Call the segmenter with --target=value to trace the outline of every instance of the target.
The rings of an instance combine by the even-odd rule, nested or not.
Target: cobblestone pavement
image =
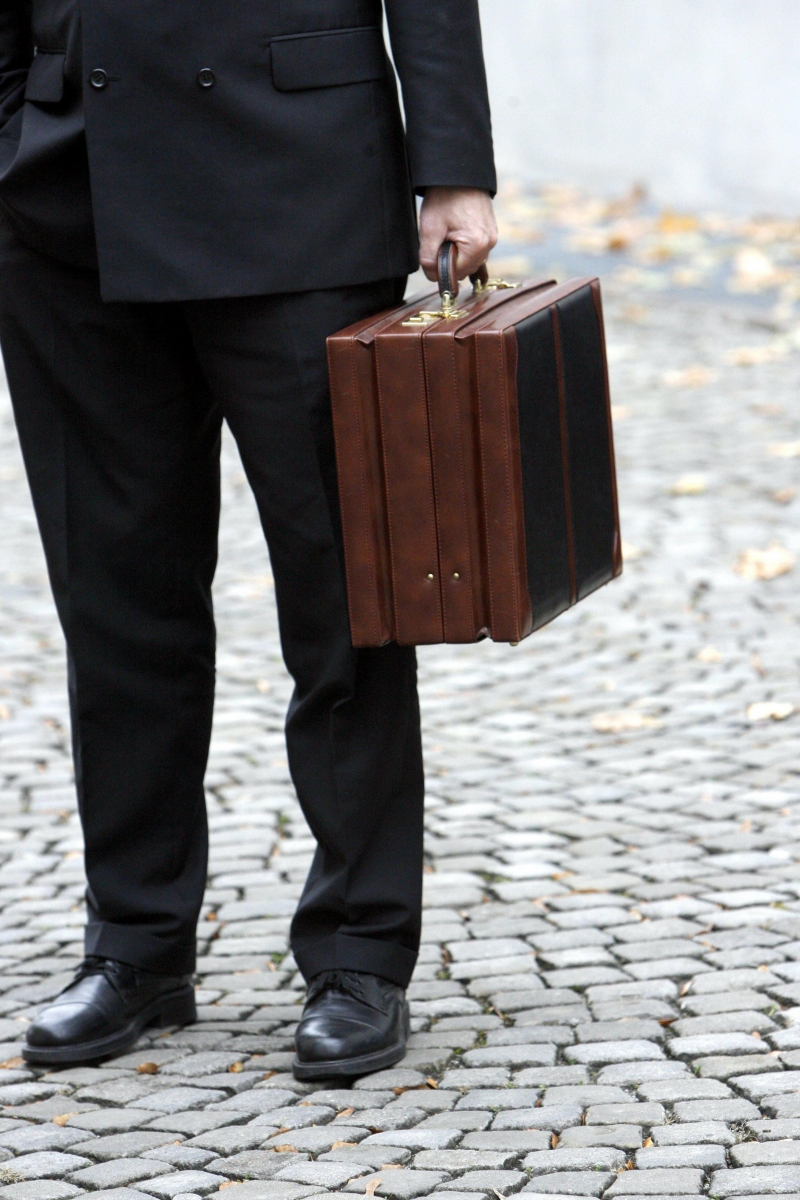
[[[312,854],[312,841],[290,788],[281,733],[289,686],[280,661],[268,562],[236,453],[226,445],[222,557],[216,592],[220,631],[219,695],[208,783],[212,846],[209,887],[200,932],[198,1025],[145,1036],[135,1051],[103,1066],[45,1073],[26,1069],[19,1056],[26,1021],[67,982],[80,954],[83,879],[80,834],[70,780],[62,643],[55,621],[6,398],[0,401],[0,1100],[0,1200],[64,1200],[88,1190],[116,1200],[205,1196],[237,1184],[236,1200],[296,1200],[321,1194],[414,1198],[599,1196],[742,1197],[800,1194],[800,779],[796,753],[800,603],[790,566],[800,544],[793,490],[800,444],[797,357],[740,353],[775,341],[774,321],[742,303],[614,294],[607,296],[627,568],[624,577],[521,645],[424,649],[420,654],[429,784],[424,944],[410,992],[414,1033],[404,1063],[344,1088],[301,1085],[290,1077],[292,1027],[300,1012],[303,986],[287,948],[287,925]]]

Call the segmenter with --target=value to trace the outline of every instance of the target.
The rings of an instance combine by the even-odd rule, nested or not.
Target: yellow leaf
[[[757,347],[740,347],[731,351],[726,354],[726,360],[734,365],[745,367],[749,367],[780,360],[786,357],[788,353],[788,347],[781,343],[774,343]]]
[[[718,378],[718,373],[704,366],[695,365],[683,369],[667,371],[662,377],[664,383],[669,387],[684,388],[694,388],[707,386]]]
[[[604,733],[617,733],[658,727],[661,723],[656,719],[633,709],[599,713],[593,718],[591,724],[596,731]]]
[[[735,571],[747,580],[770,580],[791,571],[796,563],[796,556],[790,551],[776,542],[772,542],[765,550],[750,548],[741,553],[734,566]]]
[[[717,663],[723,661],[723,656],[713,645],[706,645],[696,655],[697,660],[704,663]]]
[[[228,1070],[231,1073],[241,1073],[244,1068],[242,1062],[236,1062],[229,1067]]]
[[[768,454],[773,457],[785,459],[800,457],[800,440],[794,441],[773,443],[767,446]]]
[[[16,1069],[25,1065],[25,1060],[20,1056],[15,1056],[0,1063],[0,1068],[5,1069]]]
[[[679,478],[672,486],[670,490],[672,494],[677,496],[686,495],[699,495],[705,493],[707,489],[707,480],[705,476],[701,474],[688,474]]]
[[[751,704],[747,709],[747,718],[753,722],[768,720],[784,720],[793,714],[796,710],[793,704],[786,702],[763,701]]]
[[[59,1114],[52,1119],[53,1123],[60,1127],[64,1127],[72,1116],[79,1115],[75,1112],[71,1112],[69,1113]]]
[[[678,214],[666,209],[659,217],[658,225],[661,232],[667,234],[694,232],[698,229],[699,222],[697,217],[689,214]]]

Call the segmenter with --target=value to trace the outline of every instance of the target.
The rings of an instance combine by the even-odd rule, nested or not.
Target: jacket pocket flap
[[[30,66],[24,94],[26,100],[45,103],[56,103],[62,100],[64,92],[64,70],[65,54],[39,51],[34,58]]]
[[[274,87],[280,91],[293,91],[342,85],[369,81],[383,77],[386,67],[386,57],[381,29],[374,27],[359,27],[349,29],[273,37],[270,44]]]

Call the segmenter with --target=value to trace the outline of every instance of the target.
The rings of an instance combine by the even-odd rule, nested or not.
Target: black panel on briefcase
[[[518,352],[517,389],[522,467],[527,571],[534,630],[610,580],[618,569],[618,523],[602,327],[593,288],[588,285],[516,325]]]

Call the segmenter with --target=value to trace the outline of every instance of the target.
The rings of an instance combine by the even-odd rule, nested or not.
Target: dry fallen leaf
[[[681,369],[672,370],[663,374],[662,379],[666,386],[678,388],[692,388],[703,387],[715,382],[719,373],[704,366],[696,365]]]
[[[14,1069],[22,1067],[25,1065],[25,1061],[21,1056],[17,1056],[8,1059],[0,1063],[0,1068],[5,1069]]]
[[[643,1146],[647,1148],[652,1147],[654,1143],[652,1139],[649,1135],[644,1142]]]
[[[637,711],[629,709],[623,710],[599,713],[592,720],[591,725],[597,732],[612,733],[654,728],[658,727],[660,723],[657,719]]]
[[[349,1107],[342,1110],[337,1113],[337,1118],[345,1117],[349,1117],[354,1113],[355,1109],[353,1107]]]
[[[784,720],[793,714],[797,710],[793,704],[786,702],[763,701],[751,704],[747,709],[747,718],[753,722],[768,720]]]
[[[790,503],[798,496],[798,490],[796,487],[788,486],[772,493],[772,500],[780,504],[785,505]]]
[[[159,1073],[160,1068],[158,1064],[147,1061],[139,1064],[136,1069],[137,1073],[144,1075],[154,1075]]]
[[[706,645],[696,654],[696,659],[703,663],[718,663],[723,661],[723,656],[713,645]]]
[[[230,1180],[220,1184],[218,1190],[222,1190],[229,1187],[234,1186],[240,1185],[243,1181],[237,1180]]]
[[[272,1150],[277,1153],[297,1153],[297,1148],[290,1144],[283,1144],[272,1147]]]
[[[241,1062],[236,1062],[227,1069],[231,1073],[238,1073],[242,1072],[244,1068],[244,1064]]]
[[[378,1177],[367,1183],[365,1189],[365,1194],[373,1197],[377,1189],[383,1181],[382,1177]]]
[[[707,478],[702,474],[693,473],[682,476],[673,484],[670,490],[672,494],[677,496],[690,495],[699,495],[705,493],[707,489]]]
[[[768,454],[773,457],[785,459],[800,457],[800,441],[789,441],[769,444],[767,448]]]
[[[778,271],[772,259],[762,250],[754,246],[745,246],[736,253],[734,262],[735,274],[729,285],[733,291],[746,292],[756,292],[778,285],[782,280],[782,273]]]
[[[75,1112],[70,1112],[68,1113],[60,1114],[51,1119],[56,1126],[65,1127],[71,1117],[78,1114]]]
[[[796,563],[795,555],[777,542],[773,542],[764,550],[751,548],[742,552],[734,566],[737,573],[747,580],[770,580],[791,571]]]
[[[679,214],[670,210],[666,210],[659,215],[658,226],[661,232],[667,234],[675,234],[693,232],[699,228],[699,221],[697,217],[691,214]]]
[[[554,1132],[551,1135],[551,1148],[554,1149],[557,1147],[559,1140],[559,1135]]]
[[[334,1150],[345,1147],[354,1147],[358,1145],[358,1143],[344,1140],[340,1140],[332,1142],[331,1150]]]
[[[428,1077],[425,1082],[428,1087],[432,1089],[438,1089],[438,1082],[432,1077]]]
[[[788,355],[788,348],[780,342],[758,347],[739,347],[726,354],[726,360],[736,366],[749,367],[780,360]]]

